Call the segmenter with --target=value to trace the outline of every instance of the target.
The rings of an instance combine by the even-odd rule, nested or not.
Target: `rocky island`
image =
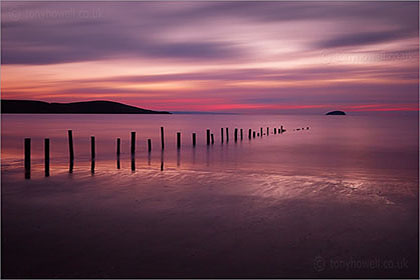
[[[326,115],[346,115],[346,113],[342,111],[329,111],[331,112],[327,112]]]

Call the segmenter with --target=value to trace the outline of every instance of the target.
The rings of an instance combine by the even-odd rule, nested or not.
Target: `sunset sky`
[[[316,113],[338,109],[357,112],[400,111],[418,111],[419,69],[419,2],[146,2],[14,2],[1,2],[1,22],[2,67],[1,80],[2,99],[22,99],[61,102],[96,100],[110,100],[150,109],[174,111],[199,111],[253,113]]]

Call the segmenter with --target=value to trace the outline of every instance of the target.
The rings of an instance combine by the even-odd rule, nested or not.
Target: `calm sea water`
[[[3,277],[298,277],[418,277],[418,132],[418,116],[354,116],[192,115],[2,115],[2,263]],[[32,139],[31,180],[25,180],[23,165],[23,140],[26,136]],[[43,138],[50,138],[51,148],[50,177],[44,177]],[[69,173],[67,129],[73,129],[75,156],[73,171]],[[96,158],[93,172],[90,158],[90,136],[96,137]],[[137,131],[135,158],[130,159],[130,131]],[[261,126],[265,134],[268,126],[270,134],[248,140],[248,128],[259,133]],[[116,140],[119,136],[122,142],[122,155],[117,169]],[[165,126],[165,151],[160,148],[160,126]],[[214,134],[214,144],[206,146],[206,128]],[[243,129],[243,140],[234,141],[234,128]],[[176,132],[182,132],[182,148],[176,149]],[[282,126],[286,129],[285,133],[273,135],[273,129]],[[197,133],[197,147],[192,147],[192,133]],[[152,138],[152,153],[147,153],[147,141]],[[224,128],[225,142],[221,143],[220,128]],[[377,260],[377,266],[361,265]],[[229,128],[229,142],[226,143],[226,127]]]

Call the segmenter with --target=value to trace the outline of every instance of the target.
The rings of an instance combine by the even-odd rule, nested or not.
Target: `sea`
[[[184,114],[158,115],[59,114],[55,115],[5,114],[1,116],[2,273],[5,278],[317,278],[369,278],[376,277],[419,278],[419,114],[381,113],[376,115],[327,116],[323,115],[274,115]],[[31,138],[30,170],[24,168],[24,138]],[[51,143],[48,173],[45,168],[44,141],[47,137]],[[74,149],[74,162],[69,161],[68,130],[72,130]],[[135,132],[135,154],[131,154],[131,132]],[[95,136],[95,158],[92,159],[91,136]],[[117,157],[117,137],[121,142],[121,154]],[[161,126],[164,130],[164,150],[161,145]],[[196,133],[196,146],[192,142],[192,133]],[[207,142],[207,130],[214,139]],[[177,144],[177,133],[181,134],[179,148]],[[151,139],[151,152],[147,149]]]

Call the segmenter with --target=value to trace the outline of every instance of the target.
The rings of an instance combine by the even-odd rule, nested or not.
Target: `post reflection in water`
[[[91,161],[91,174],[93,175],[95,172],[95,161],[93,158]]]
[[[25,179],[30,179],[31,177],[31,172],[30,168],[25,168]]]
[[[44,172],[44,175],[45,177],[49,177],[50,175],[49,160],[48,163],[46,161],[45,165],[44,170],[45,168]]]
[[[150,167],[151,163],[151,151],[149,151],[148,154],[148,164]]]
[[[131,155],[131,171],[134,172],[135,172],[135,155]]]
[[[117,155],[117,169],[120,169],[121,168],[120,161],[120,157],[121,156]]]
[[[223,162],[224,160],[224,151],[225,147],[223,145],[220,149],[220,155],[219,155],[222,160]]]
[[[181,158],[180,154],[180,150],[177,150],[177,167],[180,167],[180,156]]]
[[[208,145],[206,148],[206,166],[209,166],[209,156],[210,150],[209,152],[210,148]],[[228,137],[226,141],[227,143],[228,141]]]
[[[70,159],[69,164],[69,173],[73,173],[74,161],[73,159]]]
[[[195,164],[196,158],[196,150],[197,149],[193,148],[192,153],[192,163]]]
[[[163,171],[164,169],[164,151],[162,148],[161,153],[161,165],[160,170]]]

